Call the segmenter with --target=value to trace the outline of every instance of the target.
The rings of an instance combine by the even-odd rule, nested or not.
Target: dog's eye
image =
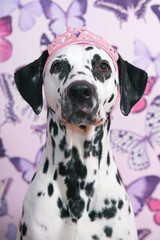
[[[108,63],[106,62],[101,62],[100,66],[99,67],[100,71],[105,72],[106,72],[110,70],[110,67]]]
[[[57,73],[63,70],[63,66],[61,62],[56,62],[53,67],[54,72]]]

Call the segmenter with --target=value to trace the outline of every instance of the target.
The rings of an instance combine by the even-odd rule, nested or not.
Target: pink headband
[[[67,27],[67,31],[63,34],[61,36],[57,35],[53,42],[50,44],[49,44],[47,49],[49,54],[49,56],[44,67],[44,71],[46,66],[46,65],[53,54],[57,51],[65,46],[76,43],[86,43],[86,44],[90,43],[94,45],[98,46],[108,53],[109,56],[111,57],[115,64],[118,70],[118,68],[117,61],[119,57],[118,54],[114,48],[108,43],[104,40],[98,35],[96,35],[89,31],[84,27],[80,29],[78,28],[71,29],[70,27]]]

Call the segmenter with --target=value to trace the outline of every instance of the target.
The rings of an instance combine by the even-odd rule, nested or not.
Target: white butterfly
[[[141,136],[135,133],[123,130],[112,130],[111,133],[111,140],[112,146],[119,150],[123,153],[124,152],[129,153],[129,160],[128,158],[129,165],[132,169],[137,170],[141,170],[145,168],[149,167],[149,158],[147,153],[146,146],[148,144],[153,148],[155,143],[159,145],[160,145],[160,96],[156,96],[158,97],[155,97],[148,109],[148,111],[146,117],[146,134],[145,136]]]

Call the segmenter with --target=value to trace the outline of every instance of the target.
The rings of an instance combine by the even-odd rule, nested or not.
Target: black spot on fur
[[[33,181],[36,176],[36,172],[35,172],[31,180],[32,183]]]
[[[76,74],[72,74],[70,77],[70,79],[71,79],[76,76]]]
[[[121,209],[122,208],[124,203],[122,202],[124,201],[120,200],[118,202],[118,209]]]
[[[60,210],[60,217],[62,218],[66,218],[70,216],[68,208],[62,201],[60,198],[58,198],[57,203],[57,205]]]
[[[95,233],[92,237],[93,240],[100,240],[100,239]]]
[[[77,73],[82,75],[86,75],[86,73],[81,71],[78,71]]]
[[[59,145],[60,150],[63,151],[64,151],[66,143],[66,137],[64,136],[60,142]]]
[[[91,70],[89,66],[87,65],[85,65],[85,68],[89,70]]]
[[[21,230],[22,236],[26,236],[27,232],[28,229],[26,224],[24,222],[22,226],[22,232]]]
[[[91,141],[85,140],[84,143],[84,158],[86,158],[90,156],[91,148],[92,146],[92,142]]]
[[[58,60],[57,62],[57,60],[53,62],[50,69],[50,73],[53,74],[53,73],[55,74],[59,74],[59,79],[62,80],[64,79],[63,85],[67,79],[69,74],[71,70],[71,66],[68,61],[69,60],[65,59],[63,60]],[[55,64],[58,64],[56,63],[61,64],[62,68],[62,70],[58,71],[56,71],[55,66]]]
[[[88,51],[95,49],[91,46],[88,47],[86,47],[85,50]]]
[[[114,97],[114,94],[112,94],[108,101],[109,104],[113,99]]]
[[[110,114],[108,114],[107,117],[107,132],[109,132],[111,123]]]
[[[49,109],[48,114],[51,113],[51,115],[55,114],[55,111],[50,107],[48,107],[48,111]],[[48,118],[48,115],[47,116]]]
[[[85,188],[85,192],[87,196],[93,196],[94,192],[94,182],[96,181],[94,181],[90,183],[87,183]]]
[[[121,185],[121,179],[118,169],[117,171],[116,178],[118,183]]]
[[[66,174],[66,166],[64,166],[63,162],[60,162],[59,165],[59,173],[61,176],[65,176]]]
[[[49,161],[46,157],[46,159],[43,169],[43,173],[46,174],[48,170],[49,166]]]
[[[95,169],[94,171],[94,175],[96,175],[97,174],[97,170]]]
[[[129,205],[128,207],[128,209],[129,215],[131,213],[131,209]]]
[[[103,207],[101,211],[97,211],[97,212],[94,210],[92,210],[89,214],[89,218],[90,216],[91,221],[95,221],[98,218],[99,219],[103,218],[110,219],[116,216],[117,212],[117,208],[116,208],[115,204],[114,204],[111,202],[112,203],[111,206],[105,206],[104,209]]]
[[[96,217],[97,219],[97,215],[96,211],[92,210],[89,214],[89,216],[91,220],[91,221],[95,221]]]
[[[104,230],[106,237],[110,237],[109,238],[113,235],[112,234],[113,231],[111,227],[106,226],[104,229]]]
[[[64,154],[65,158],[69,158],[71,155],[71,150],[69,150],[65,149]]]
[[[58,127],[56,123],[56,122],[53,121],[53,119],[51,119],[49,125],[49,130],[51,134],[53,134],[54,137],[58,135]]]
[[[111,203],[114,205],[116,205],[117,201],[115,199],[111,199]]]
[[[103,104],[103,107],[105,105],[106,101],[106,99]]]
[[[59,173],[60,175],[65,177],[64,181],[66,185],[67,189],[66,193],[69,205],[69,208],[71,212],[75,219],[79,219],[82,214],[84,207],[84,201],[80,196],[80,182],[84,179],[85,179],[87,173],[87,169],[85,165],[82,162],[79,155],[78,149],[75,147],[72,148],[71,156],[71,160],[66,163],[66,165],[63,164],[65,163],[59,163]]]
[[[48,188],[48,194],[50,198],[52,196],[54,191],[53,184],[51,183],[49,183]]]
[[[77,201],[69,200],[69,208],[75,218],[78,219],[80,218],[84,209],[85,203],[84,201],[80,196],[79,199],[75,200]]]
[[[52,156],[52,161],[54,165],[55,159],[55,149],[56,145],[55,141],[53,137],[51,137],[51,140],[53,149]]]
[[[110,155],[108,151],[107,158],[107,165],[110,166]]]
[[[96,81],[97,80],[98,80],[104,83],[104,81],[108,79],[109,78],[110,78],[112,72],[110,66],[108,62],[101,59],[100,55],[96,54],[93,57],[92,62],[91,60],[92,66],[92,73]],[[100,70],[100,66],[102,62],[105,62],[108,66],[108,70],[105,72],[104,72]]]
[[[58,175],[57,170],[56,169],[53,177],[53,179],[56,181],[58,177]]]
[[[42,192],[38,192],[37,195],[39,198],[42,194]]]
[[[89,210],[91,200],[89,198],[87,205],[87,213]]]
[[[109,205],[110,201],[107,199],[104,200],[105,205]]]
[[[103,133],[104,135],[103,129],[103,125],[101,125],[95,128],[96,134],[96,135],[93,141],[92,150],[92,155],[97,157],[98,159],[99,167],[100,165],[100,161],[102,157],[102,147],[103,149],[102,143]]]

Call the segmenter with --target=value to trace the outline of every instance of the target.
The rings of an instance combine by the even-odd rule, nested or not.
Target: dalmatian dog
[[[40,113],[42,106],[42,84],[43,86],[48,107],[47,118],[47,124],[46,141],[43,153],[39,164],[31,182],[24,200],[22,215],[18,229],[17,240],[134,240],[138,240],[133,210],[115,163],[110,146],[110,113],[115,103],[119,87],[121,96],[120,105],[121,110],[124,115],[128,115],[134,104],[140,99],[144,92],[147,80],[147,74],[143,71],[124,61],[120,55],[117,62],[118,68],[109,54],[103,49],[92,44],[71,44],[63,47],[54,53],[46,64],[48,57],[48,52],[44,51],[39,59],[22,68],[15,73],[15,78],[16,84],[21,95],[31,106],[36,114]]]

